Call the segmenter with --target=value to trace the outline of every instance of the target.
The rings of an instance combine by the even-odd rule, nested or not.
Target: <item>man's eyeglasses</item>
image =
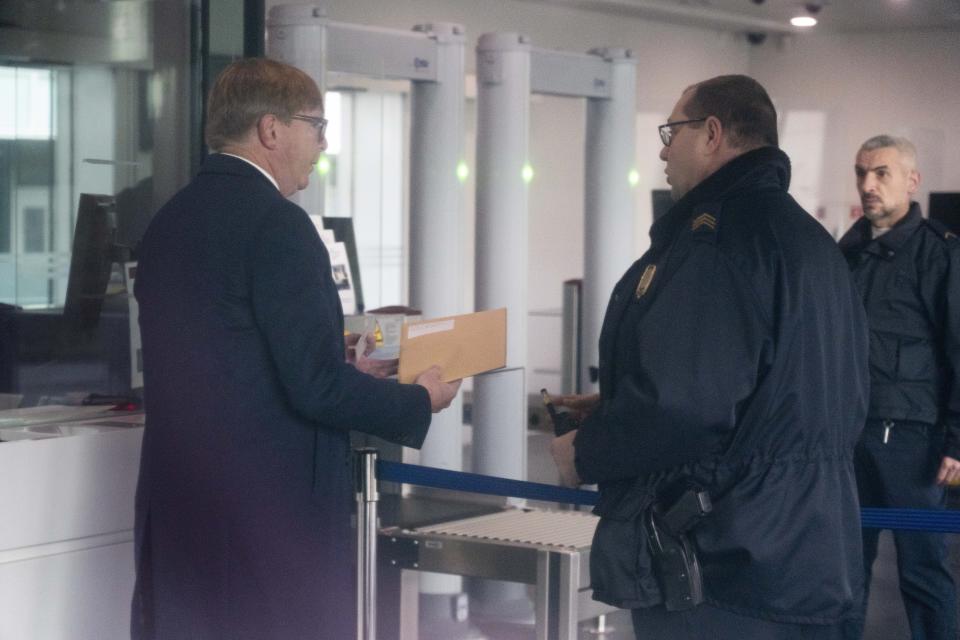
[[[660,138],[664,146],[669,147],[672,141],[673,136],[675,132],[674,128],[682,125],[703,122],[708,118],[704,117],[704,118],[686,120],[675,122],[669,122],[658,127]]]
[[[328,120],[322,117],[319,117],[301,114],[296,114],[291,116],[291,118],[301,120],[309,123],[317,132],[319,137],[323,138],[328,121]]]

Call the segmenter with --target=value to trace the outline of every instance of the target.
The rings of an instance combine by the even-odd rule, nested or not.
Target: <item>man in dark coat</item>
[[[157,213],[142,242],[136,284],[142,332],[147,416],[136,505],[136,584],[132,614],[132,637],[156,640],[275,640],[354,637],[356,623],[353,532],[350,525],[352,489],[348,430],[357,429],[415,448],[422,444],[433,412],[449,405],[460,383],[444,384],[434,367],[409,386],[372,376],[345,361],[343,318],[327,252],[307,213],[285,198],[304,188],[325,144],[322,99],[315,82],[299,70],[275,61],[251,58],[233,63],[219,77],[209,97],[206,140],[213,151],[196,178]]]
[[[599,483],[601,496],[595,512],[601,516],[591,553],[591,579],[595,599],[632,610],[638,640],[772,640],[841,638],[841,626],[861,597],[859,513],[852,456],[866,410],[868,387],[866,326],[863,310],[844,262],[830,235],[787,194],[790,172],[789,158],[777,148],[776,112],[763,87],[746,76],[721,76],[687,88],[660,132],[667,177],[676,204],[651,228],[651,249],[629,269],[613,291],[600,336],[600,395],[561,401],[589,411],[578,430],[553,441],[553,452],[566,484]],[[702,572],[703,603],[664,603],[670,577],[685,582],[690,572],[654,571],[656,539],[647,523],[653,507],[663,511],[688,489],[707,491],[713,509],[685,534]]]
[[[905,139],[880,134],[866,141],[858,152],[854,167],[864,215],[841,239],[840,245],[862,294],[870,326],[871,395],[867,422],[854,456],[862,505],[871,507],[945,509],[945,486],[960,481],[960,243],[943,225],[923,218],[919,204],[911,200],[920,184],[914,145]],[[912,636],[916,640],[957,640],[957,593],[950,569],[945,534],[897,531],[894,535],[900,587]],[[863,530],[864,562],[867,587],[877,553],[879,529]],[[848,637],[860,640],[866,609],[865,596],[862,615]]]

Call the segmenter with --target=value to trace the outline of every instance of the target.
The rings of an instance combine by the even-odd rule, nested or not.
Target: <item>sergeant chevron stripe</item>
[[[693,220],[692,225],[692,230],[696,231],[702,227],[706,226],[712,230],[716,230],[716,218],[712,215],[708,213],[703,213]]]

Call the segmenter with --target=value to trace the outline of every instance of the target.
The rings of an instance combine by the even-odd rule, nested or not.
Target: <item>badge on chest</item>
[[[655,264],[651,264],[646,266],[641,276],[635,291],[635,296],[637,300],[647,293],[653,281],[657,268]]]

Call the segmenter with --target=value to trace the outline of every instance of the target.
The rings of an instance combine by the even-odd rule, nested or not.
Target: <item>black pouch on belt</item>
[[[653,570],[659,585],[666,609],[670,611],[679,611],[693,608],[702,602],[704,597],[702,575],[695,550],[686,533],[711,511],[712,507],[709,495],[706,491],[687,489],[668,509],[655,504],[648,508],[644,516],[644,523],[649,537],[653,563]]]

